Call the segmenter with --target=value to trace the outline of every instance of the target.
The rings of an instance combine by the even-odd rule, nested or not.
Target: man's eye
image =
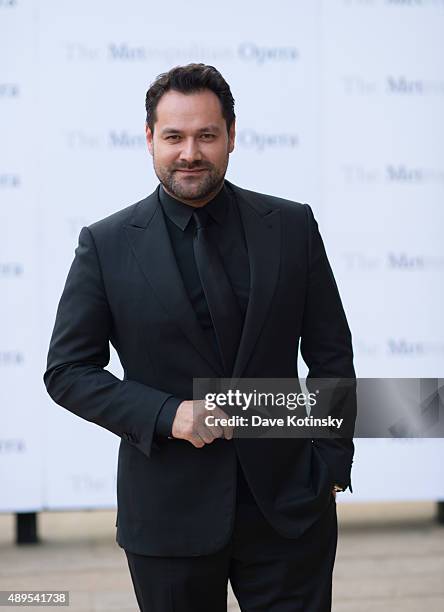
[[[213,138],[214,136],[214,134],[209,133],[206,133],[202,134],[202,136],[203,138],[208,140],[209,139]]]
[[[171,135],[167,137],[167,140],[174,140],[172,139],[176,140],[180,138],[179,135]]]

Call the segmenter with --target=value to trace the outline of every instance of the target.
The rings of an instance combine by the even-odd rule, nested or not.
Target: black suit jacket
[[[117,540],[122,547],[135,553],[153,555],[201,555],[217,551],[228,541],[234,521],[237,455],[253,493],[265,516],[278,532],[288,537],[297,537],[313,524],[331,502],[331,484],[349,485],[354,443],[338,439],[253,439],[217,440],[199,450],[186,441],[173,439],[157,440],[154,434],[157,415],[168,397],[193,398],[193,377],[223,377],[217,358],[203,334],[187,296],[177,266],[156,189],[149,197],[81,230],[78,245],[59,304],[44,379],[48,392],[54,401],[79,416],[104,427],[120,437],[117,488],[118,503]],[[255,378],[297,378],[297,356],[299,343],[311,377],[354,377],[350,332],[315,219],[309,206],[243,189],[225,181],[237,199],[245,231],[251,270],[250,297],[233,376]],[[109,341],[115,347],[125,372],[122,381],[104,368],[109,364]]]

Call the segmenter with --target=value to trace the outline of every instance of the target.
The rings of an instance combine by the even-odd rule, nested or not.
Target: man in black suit
[[[234,101],[228,84],[214,67],[194,63],[160,75],[146,93],[146,138],[160,184],[149,197],[83,229],[57,312],[44,379],[48,392],[57,404],[119,436],[117,542],[125,550],[140,610],[210,612],[226,611],[228,579],[243,610],[320,612],[331,609],[331,582],[337,539],[335,491],[349,486],[354,443],[345,439],[236,439],[230,427],[208,427],[193,408],[193,378],[297,378],[298,342],[312,378],[354,378],[351,337],[336,285],[313,214],[309,206],[243,189],[224,179],[235,140]],[[104,368],[109,364],[109,341],[116,348],[125,373],[121,381]]]

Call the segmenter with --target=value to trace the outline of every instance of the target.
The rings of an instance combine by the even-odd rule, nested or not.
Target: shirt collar
[[[159,186],[159,198],[164,211],[171,221],[174,223],[184,232],[190,220],[195,209],[193,206],[186,204],[175,198],[166,192],[162,185]],[[211,200],[203,207],[217,223],[222,224],[225,218],[230,202],[230,196],[225,181],[223,186],[212,200]]]

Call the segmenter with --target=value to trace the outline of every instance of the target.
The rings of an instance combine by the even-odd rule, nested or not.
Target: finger
[[[223,432],[223,437],[226,439],[231,439],[233,436],[233,427],[228,425],[223,425],[222,427],[221,425]],[[219,419],[228,420],[229,417],[222,409],[218,408],[215,414],[215,417]]]
[[[202,439],[198,434],[193,434],[189,439],[189,441],[193,446],[197,448],[202,448],[204,445],[205,447],[205,443]]]
[[[197,429],[197,433],[199,437],[203,440],[205,444],[209,444],[213,442],[215,438],[211,430],[203,425],[200,425]]]
[[[205,426],[212,432],[214,439],[223,437],[224,433],[224,428],[218,425],[213,425],[215,426]]]
[[[228,440],[231,440],[233,437],[234,432],[234,428],[231,426],[225,426],[224,429],[224,438]]]

